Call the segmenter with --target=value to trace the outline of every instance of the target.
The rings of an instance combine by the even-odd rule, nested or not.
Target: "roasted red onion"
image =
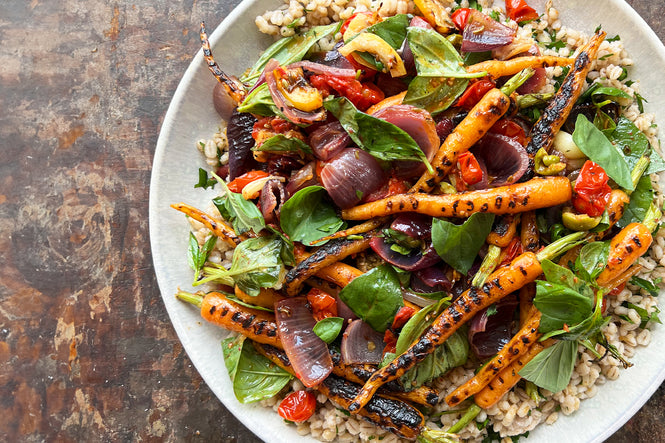
[[[252,114],[246,113],[239,113],[236,108],[232,114],[227,127],[227,137],[229,145],[229,180],[232,180],[257,166],[257,162],[255,161],[251,150],[255,143],[252,135],[253,127],[257,120]]]
[[[486,168],[489,179],[489,185],[494,187],[506,185],[514,183],[519,180],[528,168],[529,159],[525,149],[519,142],[512,138],[503,135],[492,133],[488,133],[478,142],[472,147],[471,152],[475,155],[479,162],[482,161]]]
[[[419,16],[414,16],[411,20],[409,25],[410,27],[414,27],[428,29],[433,30],[434,28],[426,20]]]
[[[217,112],[225,121],[229,120],[234,110],[237,105],[234,101],[226,91],[223,84],[218,81],[213,89],[212,99],[214,107]]]
[[[409,105],[396,105],[380,109],[372,115],[389,122],[400,128],[409,134],[419,146],[428,160],[432,159],[439,147],[440,141],[436,130],[436,126],[430,114],[425,110]],[[412,161],[399,161],[394,163],[395,171],[395,175],[399,178],[409,178],[421,175],[425,170],[425,166],[422,162]]]
[[[298,68],[298,67],[316,74],[321,74],[334,76],[344,78],[356,78],[356,72],[349,62],[349,67],[339,67],[308,61],[300,61],[287,66],[289,68]]]
[[[391,244],[385,241],[385,239],[380,237],[375,237],[370,240],[370,247],[385,261],[395,266],[408,271],[413,271],[429,267],[441,260],[430,242],[424,251],[417,249],[411,251],[407,256],[391,249]]]
[[[427,239],[431,237],[432,218],[433,217],[417,213],[409,213],[399,214],[391,224],[391,229],[400,232],[417,239]]]
[[[310,387],[315,386],[325,379],[332,371],[333,365],[326,343],[313,332],[313,328],[316,323],[307,306],[307,301],[305,297],[295,297],[279,301],[275,306],[275,315],[278,328],[279,337],[295,373],[305,386]]]
[[[383,334],[376,331],[368,324],[358,319],[351,322],[344,332],[341,343],[341,353],[343,362],[347,364],[377,364],[381,362],[384,347]]]
[[[461,48],[461,52],[482,52],[491,50],[512,43],[516,33],[515,30],[502,24],[477,10],[472,9],[463,32],[463,38]]]
[[[313,62],[337,68],[350,69],[355,70],[351,62],[339,53],[338,49],[343,46],[344,42],[340,41],[330,50],[326,52],[320,52],[313,55],[310,59]]]
[[[377,190],[386,180],[384,173],[377,161],[368,153],[357,148],[347,148],[333,158],[325,165],[320,174],[322,184],[337,206],[341,208],[348,208],[358,203],[363,197]]]
[[[436,131],[439,138],[442,143],[447,137],[454,130],[454,125],[453,121],[449,118],[441,116],[437,116],[435,120],[436,126]]]
[[[339,121],[334,121],[320,126],[309,135],[309,143],[316,158],[326,161],[335,156],[350,144],[351,140],[348,134],[341,125]]]
[[[277,107],[287,119],[296,124],[310,124],[317,121],[325,120],[326,116],[326,112],[323,108],[309,113],[293,107],[278,88],[274,72],[279,66],[279,62],[272,58],[265,66],[264,71],[266,82],[272,98]]]
[[[447,276],[442,265],[435,265],[433,266],[418,270],[413,272],[411,277],[410,284],[412,290],[422,293],[431,293],[445,291],[450,291],[452,287],[452,283]]]
[[[315,171],[316,167],[316,162],[310,162],[303,167],[292,174],[286,186],[287,198],[296,193],[297,191],[306,187],[318,184]]]
[[[259,198],[259,206],[266,223],[269,224],[279,224],[279,216],[282,204],[286,201],[286,194],[284,186],[278,179],[272,179],[265,182]]]
[[[509,297],[496,304],[496,313],[488,316],[488,308],[484,309],[474,316],[471,322],[468,336],[471,347],[478,358],[483,359],[493,356],[510,340],[513,335],[512,327],[514,311],[519,303],[515,297]]]

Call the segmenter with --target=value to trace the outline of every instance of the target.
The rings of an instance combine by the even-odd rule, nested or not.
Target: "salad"
[[[300,32],[276,41],[239,79],[227,74],[215,63],[203,24],[201,34],[206,62],[219,81],[212,98],[227,127],[213,143],[200,143],[212,170],[201,169],[197,186],[221,190],[206,211],[181,203],[172,206],[188,215],[195,232],[190,235],[188,257],[199,292],[178,291],[177,298],[200,307],[203,318],[239,334],[223,342],[224,359],[240,402],[262,401],[290,422],[324,440],[330,440],[330,425],[314,425],[331,409],[344,427],[349,435],[359,435],[357,417],[400,438],[442,441],[522,434],[542,422],[551,422],[557,402],[562,410],[574,411],[583,396],[570,394],[574,387],[617,376],[618,367],[631,365],[620,338],[659,321],[655,301],[659,280],[643,257],[659,234],[660,210],[657,176],[665,164],[635,114],[644,99],[629,86],[628,70],[597,69],[611,39],[601,28],[566,55],[551,50],[567,48],[550,25],[553,7],[541,15],[523,1],[445,5],[419,0],[405,13],[391,14],[360,10],[335,23],[307,26],[306,15],[293,21]],[[513,426],[516,417],[532,417],[528,424]]]

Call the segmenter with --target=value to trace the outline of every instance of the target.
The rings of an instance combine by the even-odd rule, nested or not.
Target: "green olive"
[[[536,173],[540,175],[556,175],[566,169],[566,163],[560,161],[559,157],[555,155],[549,155],[544,148],[539,149],[534,157],[534,168]]]
[[[562,214],[562,221],[564,226],[569,229],[575,231],[587,231],[592,229],[598,225],[601,220],[600,216],[596,217],[592,217],[586,214],[580,214],[573,212],[571,208],[565,208]]]

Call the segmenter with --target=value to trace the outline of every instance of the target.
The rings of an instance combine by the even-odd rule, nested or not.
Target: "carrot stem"
[[[196,306],[200,308],[202,304],[204,297],[201,293],[192,293],[180,290],[175,294],[177,299],[191,304]]]

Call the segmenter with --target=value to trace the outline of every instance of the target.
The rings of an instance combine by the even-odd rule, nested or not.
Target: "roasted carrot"
[[[411,368],[424,359],[449,337],[465,322],[471,318],[479,311],[537,278],[541,274],[542,269],[536,255],[530,252],[526,252],[517,257],[507,266],[498,269],[490,275],[486,282],[481,288],[473,287],[466,291],[435,319],[433,323],[418,340],[413,343],[404,353],[397,357],[390,363],[374,373],[364,386],[359,394],[350,406],[352,412],[356,411],[366,404],[379,387],[387,382],[398,378]]]
[[[519,224],[520,218],[519,213],[518,215],[508,214],[495,221],[493,228],[486,240],[487,243],[503,248],[507,247],[511,242],[515,236],[517,231],[517,225]]]
[[[584,46],[575,59],[574,66],[567,75],[558,91],[543,111],[541,116],[531,130],[526,148],[528,154],[532,157],[542,148],[549,152],[554,137],[568,117],[573,106],[583,91],[587,76],[597,55],[598,49],[606,34],[604,31],[598,30],[590,39],[588,43]]]
[[[240,333],[258,342],[281,348],[281,343],[276,322],[273,314],[268,312],[244,307],[228,299],[224,294],[217,292],[191,294],[180,290],[176,295],[177,298],[200,307],[201,315],[207,321],[231,331]]]
[[[472,395],[480,391],[492,381],[495,376],[525,353],[530,346],[537,341],[541,334],[538,333],[541,315],[534,306],[531,311],[529,319],[524,325],[498,353],[484,366],[479,370],[475,376],[449,394],[445,400],[450,407],[458,405]]]
[[[642,256],[649,248],[653,240],[651,233],[647,227],[640,223],[631,223],[620,231],[610,242],[610,251],[607,265],[597,278],[597,283],[601,286],[605,286],[616,277],[626,270]]]
[[[529,319],[531,310],[533,307],[533,300],[535,296],[536,290],[535,283],[531,282],[520,289],[519,294],[519,311],[520,327],[523,327]]]
[[[297,295],[301,288],[305,280],[327,267],[353,254],[361,252],[369,247],[369,243],[372,237],[378,234],[373,231],[361,235],[361,239],[356,240],[340,239],[334,240],[320,247],[310,255],[305,258],[294,267],[287,272],[284,283],[284,289],[287,295],[292,296]]]
[[[488,76],[494,79],[502,77],[516,74],[526,68],[540,68],[558,66],[572,66],[575,60],[571,58],[552,56],[523,56],[521,57],[515,57],[508,60],[490,60],[477,63],[466,68],[468,72],[473,73],[482,72],[486,72]]]
[[[485,135],[488,130],[506,113],[510,105],[510,98],[499,89],[492,89],[474,106],[468,114],[454,129],[444,141],[430,163],[434,169],[434,173],[425,172],[409,192],[428,192],[447,175],[456,164],[458,156],[466,151]]]
[[[388,221],[387,217],[383,217],[370,220],[352,227],[345,230],[339,231],[335,233],[312,242],[313,245],[326,241],[347,237],[351,235],[356,235],[363,234],[367,232],[375,229],[382,226]]]
[[[200,39],[204,58],[210,71],[223,86],[229,96],[239,105],[245,97],[246,93],[245,89],[241,82],[235,78],[224,73],[217,64],[214,59],[212,53],[209,43],[204,21],[200,23]]]
[[[546,341],[541,343],[537,342],[532,344],[524,355],[522,355],[501,371],[496,376],[487,386],[474,395],[474,400],[476,404],[484,409],[489,408],[495,404],[520,381],[521,377],[518,372],[539,353],[554,341]]]
[[[537,225],[535,211],[528,211],[521,214],[520,237],[524,250],[533,252],[537,250],[540,244],[540,234]]]
[[[374,114],[376,112],[381,109],[388,107],[402,104],[403,100],[406,95],[407,91],[404,91],[400,93],[386,98],[367,109],[366,113],[370,115]]]
[[[455,194],[430,195],[426,194],[398,194],[379,200],[343,210],[342,217],[349,220],[361,220],[404,212],[416,212],[437,217],[467,217],[476,212],[488,212],[496,214],[514,214],[545,207],[554,206],[567,202],[571,198],[572,190],[569,179],[565,177],[536,178],[526,182],[488,189]]]
[[[391,393],[388,398],[378,394],[362,409],[357,413],[365,420],[378,426],[393,432],[405,438],[415,438],[419,433],[423,425],[424,419],[421,413],[408,403],[396,398],[403,393]],[[314,389],[322,393],[332,401],[342,407],[346,407],[352,401],[353,397],[359,390],[360,386],[336,374],[331,374]],[[278,366],[294,375],[294,371],[285,353],[277,348],[257,343],[253,343],[259,353],[265,356]]]
[[[235,286],[234,292],[237,298],[246,303],[270,309],[274,309],[274,304],[284,298],[284,297],[272,288],[261,288],[259,294],[255,296],[251,296],[243,291],[237,286]]]
[[[230,225],[220,219],[216,219],[204,212],[198,209],[184,203],[171,204],[171,207],[204,224],[211,232],[230,246],[233,248],[248,237],[245,235],[238,236]]]
[[[625,206],[629,203],[630,199],[627,194],[623,191],[619,189],[616,189],[611,191],[609,200],[606,206],[606,210],[608,213],[608,215],[610,226],[613,226],[619,220],[623,217]],[[603,232],[608,234],[609,229]]]

